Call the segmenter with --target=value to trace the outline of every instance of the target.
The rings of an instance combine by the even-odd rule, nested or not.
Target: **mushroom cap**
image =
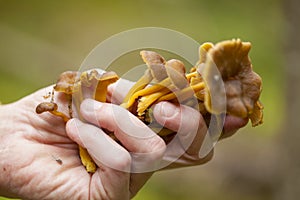
[[[119,79],[118,75],[114,72],[113,71],[105,72],[101,74],[99,74],[97,70],[91,70],[90,72],[84,71],[80,76],[80,80],[81,84],[87,87],[88,87],[94,84],[95,83],[103,82],[105,81],[113,83]]]
[[[105,102],[106,100],[107,88],[110,84],[115,82],[119,79],[118,75],[114,72],[110,71],[111,72],[104,72],[103,74],[99,74],[97,70],[93,70],[89,72],[83,72],[80,77],[80,82],[82,90],[82,93],[85,98],[93,98],[96,100],[101,102]]]
[[[185,68],[184,63],[179,60],[175,59],[171,59],[166,62],[165,67],[168,76],[171,80],[171,81],[177,88],[182,89],[188,86],[188,84],[189,84],[185,75]]]
[[[57,81],[55,86],[54,87],[55,91],[60,92],[62,92],[66,94],[73,94],[75,89],[74,86],[74,84],[76,80],[76,78],[79,78],[80,72],[74,71],[68,71],[61,73]]]
[[[234,39],[232,40],[224,41],[217,44],[209,49],[206,55],[202,53],[202,58],[205,62],[202,71],[206,86],[205,103],[206,108],[212,113],[218,113],[225,107],[227,113],[244,118],[249,116],[253,111],[255,104],[258,100],[262,89],[262,81],[259,75],[254,72],[253,73],[251,61],[248,54],[252,45],[248,42],[243,42],[239,39]],[[215,99],[210,99],[212,94]],[[214,101],[214,106],[212,106],[212,101]],[[223,98],[225,94],[226,99]]]
[[[57,104],[53,102],[43,102],[39,104],[36,108],[36,113],[40,114],[44,112],[51,111],[49,112],[53,111],[56,111],[58,108]]]
[[[166,61],[165,60],[162,56],[157,53],[153,51],[148,51],[144,50],[140,52],[140,54],[143,60],[146,64],[149,69],[150,69],[152,76],[153,77],[155,81],[159,82],[166,78],[168,76],[164,65]]]

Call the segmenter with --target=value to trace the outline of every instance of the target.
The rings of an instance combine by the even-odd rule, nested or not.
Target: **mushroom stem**
[[[197,84],[189,87],[183,88],[185,89],[180,90],[177,92],[173,92],[161,97],[157,100],[158,102],[163,101],[168,101],[178,98],[176,99],[180,99],[180,101],[183,101],[189,98],[195,93],[196,93],[205,88],[205,86],[204,82],[201,82]]]
[[[197,73],[199,72],[196,71],[186,74],[186,77],[188,81],[189,83],[192,77],[195,77],[199,74]]]
[[[61,117],[64,121],[65,122],[67,122],[70,118],[68,116],[61,112],[57,111],[58,107],[56,103],[52,102],[43,102],[39,104],[36,108],[36,113],[39,114],[46,112],[49,112],[54,115],[57,116]]]
[[[85,167],[87,172],[94,173],[96,171],[97,167],[96,165],[89,154],[86,149],[80,146],[79,147],[79,153],[81,160],[82,163]]]
[[[56,110],[52,110],[54,111],[49,111],[50,113],[56,116],[62,117],[61,118],[65,121],[63,122],[67,122],[70,118],[63,113]]]
[[[142,97],[139,101],[137,111],[139,116],[141,116],[143,115],[145,110],[148,109],[151,104],[152,104],[161,97],[166,94],[170,92],[171,91],[167,88],[165,88],[161,90]]]
[[[151,86],[138,91],[133,94],[130,98],[128,102],[127,106],[130,107],[134,104],[135,100],[140,97],[155,93],[161,90],[170,86],[171,85],[171,81],[170,78],[167,78],[162,81],[156,84]]]
[[[130,106],[128,102],[133,94],[140,90],[144,88],[151,82],[153,78],[151,73],[149,69],[148,68],[145,72],[145,73],[133,86],[129,91],[125,97],[121,106],[125,108],[129,108]]]

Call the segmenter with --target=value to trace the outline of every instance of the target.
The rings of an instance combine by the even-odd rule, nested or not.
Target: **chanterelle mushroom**
[[[124,103],[120,106],[122,106],[126,108],[130,108],[134,102],[136,97],[132,95],[135,95],[133,94],[145,88],[153,79],[156,81],[160,81],[164,79],[167,75],[164,68],[165,59],[157,53],[152,51],[141,51],[140,54],[143,60],[146,64],[148,68],[145,72],[143,76],[138,80],[130,90],[125,97],[123,101]],[[147,93],[142,93],[143,96]],[[138,97],[137,95],[136,98]]]
[[[258,110],[262,110],[262,106],[257,107],[255,108],[262,90],[262,81],[259,75],[258,75],[253,71],[251,61],[248,54],[252,45],[248,42],[243,42],[239,39],[232,40],[224,41],[210,47],[205,55],[203,50],[204,46],[199,47],[203,57],[204,65],[198,64],[204,69],[198,69],[203,72],[202,75],[206,81],[205,100],[205,105],[208,111],[212,113],[218,113],[218,108],[224,104],[227,113],[233,115],[243,118],[249,117],[254,111],[254,109]],[[221,78],[224,83],[226,96],[226,101],[215,102],[217,105],[215,110],[211,104],[211,94],[221,95],[224,91],[218,86],[218,82]],[[219,70],[221,77],[214,73],[213,71],[215,67]]]
[[[138,105],[137,112],[139,116],[143,115],[145,110],[150,106],[157,100],[168,93],[172,92],[179,91],[189,85],[187,80],[185,76],[185,68],[184,64],[180,61],[175,59],[173,59],[166,62],[164,68],[163,68],[167,76],[168,77],[163,77],[164,79],[160,79],[161,82],[158,83],[153,86],[144,89],[144,93],[148,95],[143,95],[143,92],[141,91],[136,95],[134,96],[142,96],[140,97]]]

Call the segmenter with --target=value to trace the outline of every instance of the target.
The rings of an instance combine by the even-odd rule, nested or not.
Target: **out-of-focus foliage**
[[[81,63],[91,50],[99,43],[112,35],[129,29],[148,26],[169,28],[183,33],[195,39],[200,43],[208,41],[217,42],[225,39],[238,38],[252,43],[251,56],[255,71],[259,73],[263,79],[263,93],[261,99],[265,106],[265,124],[254,129],[248,127],[240,131],[237,135],[217,145],[214,160],[204,166],[159,173],[155,175],[135,199],[247,199],[270,199],[272,195],[272,187],[268,187],[269,180],[262,184],[256,177],[267,175],[270,164],[266,164],[265,155],[273,155],[277,148],[269,142],[275,138],[282,124],[285,103],[282,94],[284,88],[282,47],[284,32],[284,21],[281,6],[278,0],[258,1],[237,1],[233,0],[219,1],[189,0],[185,1],[157,0],[150,1],[142,0],[133,2],[128,1],[19,1],[0,0],[0,102],[7,103],[14,101],[40,88],[55,82],[59,74],[66,70],[78,70]],[[129,69],[137,61],[132,61],[129,54],[123,65]]]

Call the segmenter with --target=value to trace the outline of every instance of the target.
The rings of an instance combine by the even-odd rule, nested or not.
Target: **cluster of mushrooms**
[[[120,106],[127,109],[145,123],[158,134],[167,142],[176,134],[172,131],[164,127],[160,128],[151,114],[151,106],[162,101],[166,101],[188,105],[196,109],[201,113],[208,124],[211,114],[222,114],[225,108],[225,114],[251,119],[252,126],[257,126],[263,122],[263,107],[259,99],[262,89],[262,81],[259,75],[254,72],[249,55],[251,44],[248,42],[243,42],[239,39],[234,39],[216,43],[218,44],[206,43],[202,44],[199,49],[199,60],[189,73],[186,73],[184,63],[176,59],[166,60],[156,52],[142,50],[140,54],[147,67],[144,74],[133,86],[127,94]],[[92,90],[92,98],[101,102],[106,102],[107,91],[107,87],[119,79],[118,75],[114,72],[107,72],[100,74],[95,70],[87,72],[68,71],[61,74],[54,88],[50,102],[42,102],[36,108],[36,112],[40,114],[46,111],[60,117],[66,122],[73,117],[72,104],[79,104]],[[79,146],[79,153],[81,160],[87,171],[92,173],[96,171],[97,167],[88,153],[87,150]],[[69,113],[65,114],[59,111],[58,106],[53,99],[54,91],[65,94],[69,102]],[[113,139],[117,140],[112,132],[107,132]],[[77,102],[71,102],[75,95]],[[219,87],[221,82],[223,87]],[[215,72],[217,68],[218,73]]]

